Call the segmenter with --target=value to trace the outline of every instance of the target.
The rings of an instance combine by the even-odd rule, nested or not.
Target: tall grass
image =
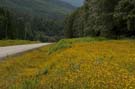
[[[65,39],[61,40],[52,47],[49,49],[49,54],[53,54],[51,53],[58,51],[60,49],[66,48],[70,48],[73,43],[87,42],[100,41],[102,41],[109,40],[109,39],[101,37],[94,37],[96,38],[90,37],[87,37],[83,38],[79,38],[69,39]]]
[[[27,79],[23,81],[21,81],[23,82],[17,85],[13,85],[10,89],[18,89],[19,86],[19,89],[37,89],[37,87],[39,83],[39,79],[36,77],[31,79]]]

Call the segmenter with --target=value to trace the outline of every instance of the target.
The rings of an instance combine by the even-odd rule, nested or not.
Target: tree
[[[96,0],[86,0],[84,6],[83,6],[76,11],[72,14],[71,14],[67,20],[66,27],[70,27],[67,32],[67,33],[71,33],[69,34],[74,36],[73,37],[91,36],[100,36],[112,38],[116,38],[117,39],[123,37],[128,37],[135,36],[135,1],[133,0]]]
[[[126,29],[124,30],[126,30],[125,33],[129,33],[125,35],[130,36],[135,36],[135,4],[134,0],[123,0],[119,1],[119,2],[115,9],[115,14],[116,12],[115,17],[119,23],[119,24],[123,26],[122,23],[124,23]]]

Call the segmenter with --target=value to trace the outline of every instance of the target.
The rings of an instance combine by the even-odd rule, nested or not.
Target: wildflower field
[[[22,56],[14,57],[7,58],[7,59],[0,62],[0,89],[135,89],[135,41],[133,40],[107,40],[103,39],[105,40],[98,40],[92,41],[94,40],[81,41],[77,40],[77,41],[70,40],[70,44],[68,40],[67,43],[59,43],[45,47],[39,49],[28,53],[23,54]]]

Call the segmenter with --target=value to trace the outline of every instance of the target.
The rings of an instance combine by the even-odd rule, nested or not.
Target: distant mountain
[[[72,11],[76,8],[75,7],[68,3],[60,0],[0,0],[0,6],[9,7],[11,9],[19,11],[25,13],[29,13],[36,16],[41,16],[39,17],[43,16],[54,18],[59,18],[57,17],[61,18],[61,16],[63,16]]]
[[[69,3],[74,6],[78,7],[82,5],[83,5],[84,1],[85,0],[60,0],[68,3]]]

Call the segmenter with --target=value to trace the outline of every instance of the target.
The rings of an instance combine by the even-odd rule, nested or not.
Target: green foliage
[[[48,18],[47,20],[47,17],[41,18],[43,17],[34,17],[29,15],[21,14],[21,16],[18,12],[14,11],[10,11],[9,9],[4,8],[0,8],[0,40],[7,39],[13,39],[17,40],[15,39],[28,40],[32,40],[45,41],[43,42],[50,41],[56,41],[62,38],[63,38],[63,19],[59,20],[55,20]]]
[[[115,11],[116,15],[115,13],[115,18],[119,24],[121,27],[123,27],[121,26],[125,27],[125,31],[127,34],[127,36],[134,36],[135,34],[135,4],[133,0],[123,0],[119,1],[119,2],[117,6],[116,5]],[[123,22],[123,24],[121,24],[119,23]]]
[[[64,48],[69,48],[73,45],[71,44],[83,42],[87,42],[100,41],[108,40],[108,39],[101,37],[94,37],[96,38],[91,37],[87,37],[85,38],[79,38],[69,39],[65,39],[61,40],[52,47],[49,49],[49,54],[50,54]]]
[[[59,42],[54,45],[55,46],[50,48],[48,53],[50,54],[58,50],[63,48],[67,48],[70,47],[70,42],[69,41],[64,39],[65,40],[60,40]]]
[[[33,78],[35,79],[26,80],[23,82],[21,86],[23,87],[20,89],[37,89],[37,87],[36,87],[38,84],[38,79],[37,78]]]
[[[85,5],[80,8],[77,10],[67,18],[65,25],[65,32],[69,32],[67,33],[69,34],[64,36],[71,38],[76,37],[95,36],[100,36],[104,37],[115,38],[117,39],[123,37],[131,37],[135,36],[135,4],[134,0],[100,0],[102,1],[96,0],[85,0]],[[70,37],[71,36],[73,37]]]
[[[5,39],[12,39],[31,40],[37,40],[46,42],[47,41],[57,41],[62,38],[64,37],[63,34],[63,21],[65,16],[69,13],[75,9],[75,7],[65,2],[58,0],[5,0],[7,1],[4,0],[0,1],[0,40]]]

